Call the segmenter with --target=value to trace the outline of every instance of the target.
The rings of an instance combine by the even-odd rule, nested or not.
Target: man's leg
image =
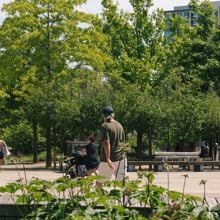
[[[120,181],[124,179],[126,174],[127,166],[127,160],[125,157],[125,159],[115,162],[115,168],[116,166],[115,173],[115,180]]]
[[[107,181],[111,180],[112,177],[114,173],[114,170],[111,169],[106,162],[100,162],[98,169],[98,175],[103,177],[105,178],[97,180],[96,186],[97,185],[99,187],[101,187],[103,183],[107,182]]]

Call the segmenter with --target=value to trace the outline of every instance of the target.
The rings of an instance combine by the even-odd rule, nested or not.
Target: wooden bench
[[[194,161],[199,160],[200,156],[200,152],[155,152],[155,160],[161,160],[167,163],[170,161],[183,161],[187,162],[190,161]],[[183,164],[185,165],[179,165],[181,166],[185,169],[187,165],[189,171],[190,169],[190,165],[188,165],[188,163]],[[160,167],[160,169],[163,169],[163,167]]]
[[[217,166],[219,170],[220,168],[220,161],[202,160],[200,160],[200,159],[195,161],[191,160],[186,161],[182,160],[181,161],[175,160],[171,160],[166,162],[161,160],[159,161],[154,160],[148,161],[128,161],[128,172],[131,172],[135,170],[135,166],[139,166],[139,167],[143,166],[147,166],[148,167],[152,166],[154,171],[163,171],[165,163],[168,165],[173,166],[177,165],[179,166],[188,167],[188,171],[192,165],[194,167],[194,171],[203,171],[205,166],[210,166],[212,170],[213,169]]]
[[[159,171],[158,169],[160,168],[158,167],[163,167],[164,165],[164,161],[163,161],[147,160],[145,161],[128,161],[127,163],[128,167],[127,171],[129,172],[133,172],[135,170],[135,166],[139,166],[139,169],[141,169],[141,166],[145,166],[154,167],[152,168],[156,171]]]
[[[165,162],[168,162],[169,160],[186,161],[194,161],[199,159],[200,157],[200,152],[155,152],[155,159],[157,160],[161,160]]]
[[[133,171],[136,164],[137,166],[138,164],[141,170],[141,166],[148,166],[152,167],[156,171],[160,171],[164,170],[164,165],[167,164],[172,166],[177,165],[178,165],[184,169],[188,168],[188,170],[190,170],[190,166],[193,166],[195,172],[196,171],[202,171],[204,170],[204,166],[211,166],[212,170],[216,166],[218,166],[220,170],[220,161],[213,161],[212,158],[200,158],[200,152],[155,152],[154,160],[148,161],[128,161],[128,171]]]

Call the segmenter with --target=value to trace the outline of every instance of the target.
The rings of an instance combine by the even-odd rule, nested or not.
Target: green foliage
[[[60,178],[51,182],[34,178],[28,183],[23,183],[23,180],[21,179],[14,183],[10,183],[5,186],[0,188],[0,193],[6,193],[16,200],[16,204],[25,204],[30,211],[30,213],[22,219],[67,219],[128,219],[212,219],[216,220],[220,217],[219,205],[210,209],[204,206],[195,206],[194,201],[199,198],[188,195],[184,195],[184,200],[181,200],[182,194],[178,192],[171,191],[169,192],[164,188],[156,186],[152,183],[155,177],[155,173],[140,172],[138,180],[130,180],[126,178],[122,181],[115,181],[107,182],[102,188],[98,188],[94,185],[96,180],[102,178],[98,176],[91,176],[84,178],[74,178],[76,179]],[[148,208],[148,212],[147,216],[140,213],[132,206],[139,206]],[[167,197],[170,198],[171,203],[167,204]]]
[[[198,16],[198,23],[196,26],[192,27],[188,24],[183,25],[183,21],[179,17],[171,21],[171,28],[174,24],[175,28],[175,32],[173,29],[172,44],[168,53],[169,60],[166,60],[172,65],[166,70],[171,71],[176,67],[181,73],[187,81],[196,77],[198,77],[202,82],[201,88],[203,92],[213,88],[218,91],[219,80],[219,76],[217,73],[219,66],[218,57],[219,55],[217,51],[219,46],[219,30],[217,22],[216,11],[212,4],[208,1],[202,1],[200,4],[199,2],[192,0],[189,5],[193,12],[195,12]]]
[[[204,133],[210,133],[210,131],[214,133],[218,133],[220,129],[220,100],[219,96],[216,96],[216,95],[212,93],[207,95],[206,100],[208,110],[207,119],[206,127],[202,130],[204,130]]]
[[[81,96],[82,93],[87,94],[91,92],[90,87],[92,84],[93,92],[92,96],[101,97],[97,92],[104,91],[94,87],[95,84],[94,79],[100,84],[103,70],[106,62],[112,62],[106,52],[108,51],[105,35],[101,33],[100,24],[98,17],[84,12],[81,12],[76,8],[86,2],[85,0],[75,1],[51,1],[39,0],[23,1],[15,0],[7,4],[4,4],[3,9],[7,15],[0,29],[0,40],[1,48],[4,48],[1,53],[1,65],[0,69],[1,77],[0,83],[6,86],[6,93],[1,92],[2,95],[12,94],[8,100],[8,108],[13,110],[16,109],[20,115],[16,120],[27,120],[32,124],[33,134],[34,152],[37,152],[38,130],[39,126],[46,133],[47,157],[47,164],[49,167],[51,160],[51,135],[53,126],[54,138],[54,145],[64,145],[66,139],[72,139],[84,132],[98,129],[94,124],[97,120],[97,116],[92,113],[98,113],[96,103],[89,107],[93,108],[89,115],[88,113],[85,120],[83,117],[79,118],[81,110],[87,102],[86,95]],[[82,124],[87,125],[89,130],[82,130]],[[88,119],[95,119],[93,125],[90,124]],[[87,83],[89,79],[93,83]],[[15,119],[11,119],[15,125]]]
[[[46,159],[46,151],[41,151],[38,155],[38,160],[41,161],[45,161]]]
[[[43,136],[47,154],[46,159],[49,166],[51,161],[51,148],[56,145],[64,153],[66,140],[83,139],[92,131],[96,136],[96,140],[99,141],[99,128],[102,121],[101,110],[104,105],[113,105],[116,113],[116,117],[123,125],[127,133],[135,133],[136,140],[132,139],[131,144],[139,159],[147,149],[150,158],[155,148],[159,148],[169,150],[180,144],[179,150],[188,150],[189,143],[194,143],[201,138],[211,141],[219,139],[219,104],[220,84],[219,71],[220,31],[216,18],[215,10],[209,1],[198,2],[194,0],[190,1],[190,8],[198,14],[199,22],[197,26],[192,27],[187,20],[179,16],[170,16],[166,21],[162,10],[151,11],[153,2],[149,0],[129,1],[133,10],[129,12],[124,12],[111,0],[102,0],[103,12],[100,17],[79,11],[78,7],[85,3],[85,0],[76,1],[16,0],[4,5],[3,10],[7,15],[0,28],[0,43],[1,47],[0,60],[0,112],[0,134],[14,150],[18,149],[24,153],[32,152],[32,143],[35,159]],[[167,23],[173,34],[166,39],[163,34]]]
[[[15,155],[11,155],[7,158],[7,162],[10,162],[14,164],[30,163],[34,160],[32,160],[32,155],[20,155],[19,153]]]
[[[24,121],[22,121],[18,124],[9,126],[3,130],[3,137],[7,142],[8,146],[12,147],[12,150],[15,154],[19,152],[21,153],[28,154],[32,153],[32,132],[30,124]]]
[[[157,71],[160,67],[160,63],[163,59],[162,53],[163,53],[162,47],[163,43],[163,34],[164,22],[162,18],[163,16],[161,11],[150,13],[149,11],[152,5],[152,0],[130,1],[133,11],[131,13],[120,11],[117,6],[110,0],[104,0],[102,3],[104,8],[103,19],[103,31],[110,38],[111,51],[111,55],[115,61],[109,65],[107,76],[114,87],[120,86],[120,82],[126,81],[132,84],[138,84],[142,87],[148,86],[151,82],[151,75],[153,71]]]
[[[219,205],[218,205],[213,208],[209,209],[208,207],[200,206],[196,207],[193,211],[193,215],[198,219],[204,220],[208,219],[209,220],[215,220],[219,219]]]

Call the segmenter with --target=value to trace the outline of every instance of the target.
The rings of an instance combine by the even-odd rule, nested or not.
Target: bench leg
[[[140,164],[139,166],[139,170],[142,170],[142,168]]]
[[[190,166],[188,165],[179,165],[179,168],[182,168],[184,170],[190,170]]]
[[[160,165],[154,165],[154,171],[159,172],[163,171],[163,165],[162,164]]]
[[[133,164],[129,164],[127,168],[127,171],[130,172],[134,172],[134,170],[135,166]]]
[[[195,165],[194,166],[194,171],[198,171],[196,172],[200,171],[204,171],[204,165],[201,165],[197,164]]]

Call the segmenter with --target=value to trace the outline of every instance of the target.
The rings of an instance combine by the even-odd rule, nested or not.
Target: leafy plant
[[[138,180],[131,180],[127,177],[122,181],[113,181],[105,183],[102,188],[97,188],[95,182],[99,179],[104,177],[98,176],[91,176],[84,178],[77,178],[71,179],[62,177],[51,182],[34,178],[28,183],[21,178],[14,183],[10,183],[5,186],[0,188],[0,193],[7,193],[13,200],[17,204],[24,204],[29,215],[23,215],[23,219],[63,219],[67,220],[74,219],[158,219],[210,219],[218,219],[220,215],[220,206],[210,209],[203,206],[197,208],[194,202],[198,197],[187,195],[183,193],[173,191],[169,191],[164,188],[152,184],[155,177],[154,172],[138,172]],[[148,216],[141,214],[135,206],[148,209]],[[171,202],[167,205],[167,196]]]
[[[207,180],[201,180],[199,184],[199,185],[203,185],[203,200],[202,204],[204,205],[206,198],[206,186]]]

